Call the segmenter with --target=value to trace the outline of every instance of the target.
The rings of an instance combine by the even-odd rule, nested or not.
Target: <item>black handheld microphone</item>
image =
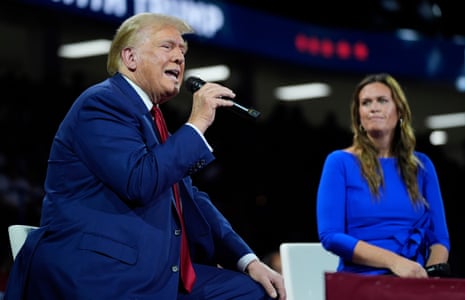
[[[228,97],[221,97],[224,99],[233,101],[233,105],[234,106],[228,107],[230,106],[226,107],[234,112],[242,116],[254,119],[257,119],[261,114],[260,112],[256,110],[251,108],[247,108],[235,102],[230,98]],[[185,84],[186,88],[192,93],[196,92],[199,89],[206,83],[205,81],[197,77],[192,77],[186,78]]]

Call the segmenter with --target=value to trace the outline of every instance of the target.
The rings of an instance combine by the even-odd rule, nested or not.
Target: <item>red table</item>
[[[338,272],[332,273],[327,272],[325,275],[325,288],[326,300],[412,300],[465,300],[465,280],[456,278],[426,278],[422,279],[408,278],[402,278],[391,276],[380,276]]]

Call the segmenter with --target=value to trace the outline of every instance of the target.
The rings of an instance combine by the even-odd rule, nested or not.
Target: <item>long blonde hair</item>
[[[414,153],[416,145],[416,140],[411,122],[411,111],[407,99],[403,90],[397,80],[387,73],[380,73],[368,75],[360,81],[353,92],[351,106],[351,127],[353,134],[353,145],[356,151],[360,163],[363,176],[367,181],[371,191],[378,199],[380,187],[384,187],[384,178],[378,157],[378,152],[371,140],[368,137],[361,124],[359,112],[359,94],[362,88],[371,83],[378,82],[387,86],[390,90],[400,118],[396,127],[392,145],[390,151],[396,159],[400,174],[407,187],[410,198],[413,204],[428,204],[422,195],[419,190],[417,179],[418,169],[423,166]]]
[[[110,76],[114,75],[118,71],[121,64],[121,52],[125,47],[134,46],[138,39],[138,33],[142,30],[149,27],[154,29],[161,28],[165,26],[172,26],[179,30],[181,34],[185,34],[194,32],[193,28],[181,19],[172,16],[154,13],[139,13],[125,20],[117,30],[110,47],[109,53],[107,59],[107,71]]]

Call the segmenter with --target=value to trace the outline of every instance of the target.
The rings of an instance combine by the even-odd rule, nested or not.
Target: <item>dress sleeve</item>
[[[432,221],[432,227],[430,233],[429,240],[431,244],[441,244],[450,250],[450,242],[442,195],[436,170],[434,165],[430,158],[426,154],[419,153],[418,156],[424,167],[419,171],[419,185],[420,191],[429,204]]]
[[[317,192],[317,200],[316,204],[317,218],[317,226],[319,238],[324,248],[347,260],[351,260],[352,256],[357,241],[358,240],[346,234],[346,229],[345,225],[347,221],[346,211],[347,191],[347,170],[346,165],[349,159],[354,159],[349,154],[342,151],[336,151],[329,154],[324,163]]]

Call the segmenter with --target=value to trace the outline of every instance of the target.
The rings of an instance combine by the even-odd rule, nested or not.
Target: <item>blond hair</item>
[[[151,28],[155,30],[168,26],[176,27],[182,35],[195,32],[192,27],[182,20],[176,17],[154,13],[139,13],[125,20],[117,30],[110,47],[109,53],[107,59],[107,71],[110,76],[114,75],[119,70],[121,63],[121,57],[120,55],[122,50],[127,47],[134,46],[139,38],[138,32],[139,33],[146,28]]]

